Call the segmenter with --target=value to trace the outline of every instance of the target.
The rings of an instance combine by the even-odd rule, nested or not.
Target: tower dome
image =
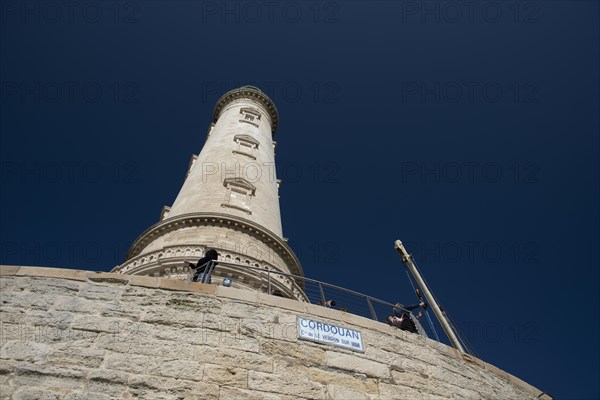
[[[277,129],[279,120],[277,108],[272,100],[263,92],[258,87],[247,85],[236,89],[231,90],[223,95],[217,102],[213,114],[213,122],[216,122],[219,118],[222,110],[230,103],[241,98],[252,98],[257,102],[263,105],[268,112],[270,119],[273,136]]]

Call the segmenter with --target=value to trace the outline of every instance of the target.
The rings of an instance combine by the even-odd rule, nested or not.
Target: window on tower
[[[256,159],[255,153],[259,146],[259,142],[255,139],[248,135],[234,135],[234,141],[237,145],[233,152],[234,153],[243,155],[251,158]]]
[[[240,114],[244,117],[238,121],[241,122],[250,124],[256,127],[258,127],[261,119],[261,115],[259,111],[253,108],[249,108],[245,107],[240,109]]]
[[[223,183],[226,189],[224,203],[221,204],[222,207],[227,207],[237,209],[249,214],[253,213],[250,211],[251,199],[255,195],[256,187],[243,178],[226,178]]]

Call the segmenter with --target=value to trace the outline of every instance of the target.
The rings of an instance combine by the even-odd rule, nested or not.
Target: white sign
[[[297,317],[298,338],[347,348],[355,351],[364,352],[361,333],[358,331],[342,327],[336,325],[299,317]]]

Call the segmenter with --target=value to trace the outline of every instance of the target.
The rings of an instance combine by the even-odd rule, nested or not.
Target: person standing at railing
[[[209,284],[211,283],[211,276],[212,270],[209,270],[211,266],[210,262],[213,261],[213,268],[218,264],[216,261],[218,258],[218,252],[214,249],[208,249],[206,252],[204,257],[199,259],[196,264],[184,259],[184,263],[189,267],[195,270],[195,271],[191,279],[192,281],[196,282],[200,281]]]
[[[426,309],[427,307],[426,303],[422,301],[418,304],[407,306],[402,305],[404,304],[398,303],[393,307],[393,315],[388,317],[387,320],[388,324],[413,333],[417,333],[417,328],[415,323],[411,318],[411,311],[419,307]],[[416,318],[420,318],[422,316],[422,312],[420,311]]]

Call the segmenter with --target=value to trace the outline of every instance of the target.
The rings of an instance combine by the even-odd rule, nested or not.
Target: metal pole
[[[321,299],[321,305],[325,306],[326,301],[325,298],[324,291],[321,282],[319,282],[319,286]]]
[[[366,297],[366,299],[371,315],[372,319],[376,321],[378,321],[378,318],[373,306],[371,302],[369,297]]]
[[[215,262],[214,260],[210,260],[207,264],[207,267],[205,268],[205,272],[201,281],[203,283],[208,283],[216,267]]]
[[[399,252],[402,257],[402,260],[413,275],[418,285],[423,291],[424,295],[445,332],[453,346],[461,353],[465,354],[466,353],[460,342],[454,332],[449,322],[439,307],[432,294],[429,290],[421,276],[412,260],[412,256],[409,254],[400,240],[395,240],[395,249]]]
[[[210,259],[205,265],[204,274],[203,272],[202,277],[200,281],[202,283],[206,283],[207,279],[207,276],[209,275],[212,265]]]

